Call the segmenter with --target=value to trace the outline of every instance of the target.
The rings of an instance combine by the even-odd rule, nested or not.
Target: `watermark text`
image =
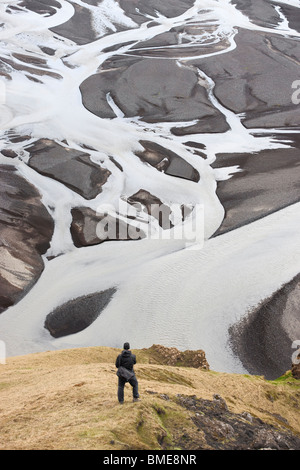
[[[297,349],[292,355],[292,362],[295,366],[296,365],[300,364],[300,340],[295,340],[294,342],[293,340],[292,347],[294,349],[298,348]]]
[[[0,364],[6,364],[6,345],[4,341],[0,340]]]
[[[180,240],[184,242],[186,246],[197,249],[202,248],[204,241],[204,204],[172,204],[168,205],[161,203],[150,204],[148,203],[129,203],[126,201],[121,201],[117,210],[112,206],[110,211],[108,206],[104,207],[99,206],[96,211],[99,218],[96,230],[97,237],[102,241],[109,240],[138,240],[142,239],[157,240]]]
[[[292,89],[296,90],[292,93],[292,103],[296,105],[300,104],[300,80],[295,80],[292,84]]]

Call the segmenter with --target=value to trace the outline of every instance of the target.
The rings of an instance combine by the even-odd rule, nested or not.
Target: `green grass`
[[[274,380],[268,381],[268,383],[270,383],[274,385],[281,385],[294,387],[300,389],[300,381],[294,378],[292,375],[291,371],[288,371],[287,373],[281,376]]]

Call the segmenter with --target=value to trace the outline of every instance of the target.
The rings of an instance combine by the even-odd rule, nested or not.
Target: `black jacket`
[[[130,350],[123,350],[121,354],[119,355],[118,356],[116,360],[116,366],[118,369],[121,365],[122,366],[131,371],[133,371],[133,367],[135,363],[136,365],[136,356],[133,354],[132,354]]]

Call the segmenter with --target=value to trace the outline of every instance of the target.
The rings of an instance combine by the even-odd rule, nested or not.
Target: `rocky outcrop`
[[[73,299],[57,308],[47,315],[44,326],[53,337],[57,338],[77,333],[85,329],[93,323],[98,317],[111,300],[116,291],[115,287],[104,291],[83,296]]]
[[[7,72],[13,72],[14,70],[26,72],[26,77],[31,80],[38,83],[42,83],[40,79],[36,77],[48,76],[57,79],[63,78],[57,73],[50,70],[45,60],[41,58],[37,59],[36,57],[25,54],[14,53],[9,57],[1,57],[0,64],[0,70],[5,71],[6,73],[4,76],[9,79],[11,77]]]
[[[73,241],[76,247],[80,247],[98,244],[103,241],[99,238],[97,234],[97,227],[99,220],[96,214],[92,209],[83,207],[81,208],[75,208],[71,210],[72,216],[72,221],[70,229]]]
[[[163,3],[159,0],[149,0],[145,1],[135,0],[119,0],[120,5],[124,10],[129,17],[139,24],[149,20],[146,15],[156,16],[156,11],[160,11],[164,16],[169,17],[178,16],[184,13],[188,8],[192,7],[194,0],[176,0],[176,2],[173,0],[165,0]]]
[[[300,45],[293,40],[263,33],[248,31],[240,29],[235,37],[236,49],[219,56],[217,61],[214,57],[197,60],[193,63],[206,73],[215,83],[214,94],[225,107],[237,113],[245,113],[242,123],[248,128],[266,128],[300,126],[300,108],[292,103],[292,77],[298,77],[298,62],[300,58]]]
[[[129,225],[124,221],[107,214],[99,214],[95,211],[86,207],[79,207],[71,210],[72,215],[71,232],[72,237],[75,247],[81,247],[95,245],[111,240],[131,240],[133,234]],[[145,234],[137,229],[134,234],[139,237],[133,239],[141,239],[145,237]]]
[[[160,226],[164,229],[169,229],[173,226],[170,218],[171,214],[171,208],[165,204],[163,204],[161,200],[147,191],[142,189],[136,193],[132,195],[128,199],[128,203],[135,206],[140,204],[145,212],[147,214],[157,219]]]
[[[194,167],[179,156],[174,152],[154,142],[148,141],[140,141],[140,143],[146,150],[137,152],[136,153],[142,161],[149,164],[154,167],[159,171],[161,171],[168,175],[182,178],[197,182],[201,179],[198,171]]]
[[[206,359],[205,352],[202,350],[193,350],[179,351],[177,348],[167,347],[160,345],[153,345],[146,350],[150,352],[150,363],[157,364],[163,364],[173,366],[177,366],[199,368],[206,370],[209,370],[209,365]]]
[[[26,292],[30,289],[40,276],[44,268],[44,263],[41,255],[45,253],[49,247],[54,228],[53,220],[42,203],[41,196],[35,187],[18,174],[14,167],[4,165],[0,166],[0,184],[1,188],[0,199],[0,229],[1,233],[0,250],[0,312],[19,301]]]
[[[75,10],[74,14],[69,20],[62,24],[51,28],[51,31],[72,41],[79,45],[87,44],[97,39],[97,34],[93,26],[93,21],[91,13],[88,9],[74,3],[72,3]]]
[[[55,14],[57,9],[61,8],[61,4],[55,0],[22,0],[12,5],[8,5],[6,12],[14,14],[17,11],[23,11],[24,7],[29,10],[39,14],[44,15],[51,16]]]
[[[181,437],[179,444],[182,449],[238,450],[300,450],[300,438],[296,435],[290,432],[288,428],[288,422],[286,427],[276,427],[265,422],[247,412],[244,412],[239,414],[229,411],[226,401],[216,393],[211,401],[191,396],[178,395],[177,400],[179,404],[191,412],[191,418],[193,422],[199,430],[199,437],[198,441],[194,438],[192,443],[188,433]],[[278,416],[277,418],[283,423],[287,420]]]
[[[294,361],[292,365],[291,371],[293,378],[300,380],[300,354],[298,354],[298,355]]]
[[[126,117],[138,117],[142,120],[149,123],[164,122],[172,122],[198,120],[197,129],[189,127],[186,131],[187,134],[195,132],[222,132],[228,128],[225,118],[210,102],[206,88],[199,85],[197,71],[189,68],[178,67],[176,60],[140,59],[130,57],[117,56],[105,62],[100,72],[91,76],[82,83],[80,87],[84,106],[93,113],[102,118],[112,118],[116,116],[106,100],[108,92]],[[182,127],[181,134],[186,132]]]
[[[110,175],[110,171],[92,162],[88,153],[62,146],[48,139],[41,139],[26,149],[30,154],[29,166],[43,175],[54,179],[62,183],[72,190],[76,192],[86,199],[93,199],[102,191],[102,187],[106,182]]]

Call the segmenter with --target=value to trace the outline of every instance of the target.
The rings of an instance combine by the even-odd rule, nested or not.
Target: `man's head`
[[[127,342],[125,342],[123,347],[125,350],[129,350],[130,348],[130,344]]]

